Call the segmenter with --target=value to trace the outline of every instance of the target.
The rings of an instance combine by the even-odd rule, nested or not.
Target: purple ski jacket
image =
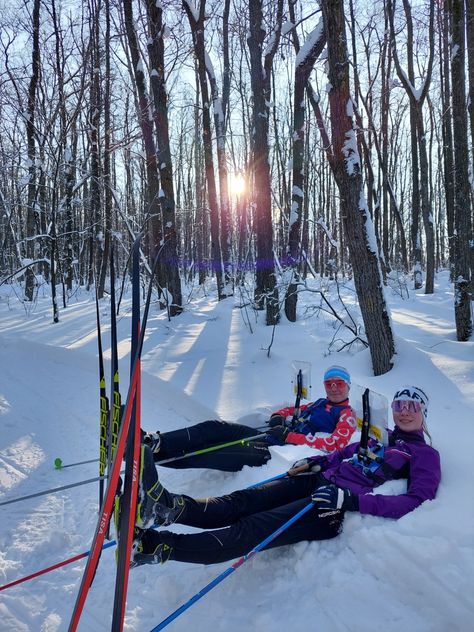
[[[341,450],[324,457],[313,457],[314,460],[321,464],[321,473],[326,480],[342,488],[348,488],[358,497],[360,513],[393,518],[399,518],[413,510],[425,501],[434,499],[441,477],[439,452],[426,443],[422,431],[414,432],[402,432],[397,428],[393,431],[389,431],[389,445],[385,447],[384,460],[386,467],[380,466],[369,474],[351,460],[357,452],[360,443],[353,443]],[[373,494],[373,489],[387,481],[400,478],[408,479],[406,494],[396,495]],[[376,442],[369,439],[369,447],[375,448]]]

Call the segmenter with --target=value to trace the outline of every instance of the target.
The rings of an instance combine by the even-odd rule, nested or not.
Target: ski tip
[[[61,469],[62,467],[62,461],[59,457],[54,460],[55,469]]]

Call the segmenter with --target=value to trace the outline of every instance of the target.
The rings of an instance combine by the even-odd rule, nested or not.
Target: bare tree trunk
[[[182,294],[178,260],[174,189],[173,182],[173,171],[170,146],[168,115],[168,99],[165,81],[164,41],[163,38],[165,26],[163,22],[163,12],[159,4],[152,0],[146,0],[149,32],[148,51],[152,69],[151,78],[151,84],[154,106],[154,117],[158,148],[157,155],[161,186],[160,196],[161,216],[164,240],[164,245],[161,268],[163,279],[160,285],[168,290],[168,303],[170,316],[174,316],[182,313]],[[151,243],[152,257],[156,256],[160,243]]]
[[[90,228],[90,265],[88,281],[90,287],[97,278],[103,258],[103,230],[101,218],[102,194],[100,183],[101,172],[100,165],[100,155],[99,138],[101,106],[100,79],[99,11],[99,6],[92,0],[91,5],[91,17],[90,34],[92,45],[90,76],[90,99],[87,130],[89,145],[90,167],[91,178],[90,185],[90,205],[92,224]]]
[[[222,258],[220,240],[220,232],[219,209],[214,168],[210,111],[210,99],[206,72],[204,30],[206,0],[201,0],[198,17],[187,0],[183,0],[183,7],[187,15],[191,29],[200,85],[203,109],[202,116],[204,156],[211,225],[212,261],[213,271],[216,275],[217,288],[219,301],[225,297],[223,279]]]
[[[388,163],[388,120],[390,108],[390,89],[389,82],[391,79],[392,66],[391,68],[392,57],[390,51],[388,32],[388,21],[386,13],[384,17],[385,23],[384,34],[384,38],[382,46],[381,79],[381,104],[380,108],[381,154],[380,158],[383,165],[382,170],[382,190],[381,194],[382,228],[381,232],[382,236],[381,240],[385,259],[388,265],[389,259],[389,211],[390,209],[388,197],[388,180],[386,166]],[[403,265],[406,266],[406,243],[405,245],[405,251],[402,255]],[[403,242],[405,238],[403,229],[402,228]]]
[[[196,96],[196,100],[194,110],[194,159],[195,181],[196,219],[195,249],[196,257],[195,257],[198,270],[199,285],[203,285],[205,281],[207,272],[208,236],[208,223],[207,210],[205,205],[206,191],[203,162],[202,139],[200,135],[200,119],[199,114],[200,110],[199,105],[200,86],[197,68],[197,64],[195,64]]]
[[[266,325],[275,325],[279,320],[278,290],[276,284],[273,250],[272,208],[268,137],[271,95],[271,73],[274,56],[278,47],[281,32],[283,1],[278,0],[276,10],[276,24],[271,46],[262,59],[265,32],[263,28],[262,0],[249,0],[249,9],[250,25],[248,41],[251,70],[251,83],[253,102],[252,118],[253,126],[253,141],[252,145],[254,182],[254,210],[256,221],[257,258],[256,265],[256,305],[262,309],[266,303]]]
[[[430,201],[429,190],[430,177],[426,145],[426,136],[424,126],[423,118],[421,110],[417,110],[417,125],[418,129],[417,134],[419,147],[420,169],[420,186],[422,213],[425,230],[426,264],[426,273],[425,294],[430,294],[434,292],[435,256],[434,239],[433,214]]]
[[[29,178],[28,183],[26,234],[27,241],[26,246],[27,259],[34,260],[36,256],[36,216],[37,190],[35,120],[37,89],[40,73],[39,27],[40,21],[40,0],[34,0],[32,21],[33,35],[32,64],[32,72],[29,84],[26,123],[28,167]],[[31,266],[26,269],[25,298],[29,301],[33,301],[35,275]]]
[[[158,172],[156,147],[153,130],[153,117],[151,111],[151,106],[146,84],[143,64],[141,58],[134,23],[132,8],[132,0],[123,0],[123,7],[126,32],[132,65],[132,69],[137,96],[138,117],[145,151],[145,163],[147,182],[148,203],[146,216],[150,220],[148,233],[150,244],[156,245],[161,243],[163,235],[163,229],[161,220],[159,196],[160,186]],[[162,279],[159,278],[160,292],[162,287]]]
[[[434,288],[434,238],[432,216],[427,188],[429,176],[423,121],[423,104],[428,92],[431,79],[434,55],[434,3],[430,3],[429,26],[429,52],[427,68],[422,89],[419,95],[415,90],[415,79],[413,46],[414,38],[411,6],[409,0],[402,0],[406,19],[408,78],[401,66],[397,50],[394,21],[395,5],[395,0],[387,0],[387,9],[389,17],[393,57],[398,76],[409,98],[410,106],[411,139],[412,147],[412,171],[413,185],[412,208],[413,217],[412,230],[412,244],[414,259],[414,272],[415,288],[421,287],[421,247],[419,231],[419,221],[420,203],[425,228],[426,250],[426,280],[425,293],[432,293]]]
[[[454,159],[455,197],[454,201],[455,229],[455,258],[454,267],[455,315],[457,339],[461,341],[467,341],[472,333],[471,298],[472,292],[472,270],[474,246],[472,240],[472,222],[468,165],[468,141],[467,114],[465,100],[465,54],[466,50],[465,31],[464,4],[463,0],[451,0],[452,4],[451,58],[453,126],[454,144]]]
[[[455,259],[454,240],[454,160],[451,107],[450,100],[451,89],[450,86],[450,50],[449,46],[451,9],[450,8],[450,0],[445,0],[445,6],[441,13],[442,25],[442,49],[441,62],[442,66],[440,70],[442,98],[442,127],[443,149],[443,158],[444,162],[443,167],[446,208],[447,231],[450,273],[451,281],[454,281],[454,270],[453,268]]]
[[[218,166],[220,201],[220,241],[224,275],[224,284],[223,297],[233,296],[232,264],[230,255],[231,251],[231,236],[230,203],[228,189],[228,179],[226,145],[226,116],[228,105],[230,84],[230,69],[228,43],[230,0],[225,0],[223,16],[223,60],[224,64],[223,73],[224,77],[223,82],[222,97],[220,97],[216,78],[210,57],[206,56],[206,69],[210,85],[213,104],[214,124],[216,135],[216,150]]]
[[[331,118],[331,128],[332,152],[330,163],[340,194],[340,207],[347,245],[350,255],[356,289],[372,359],[374,374],[381,375],[390,370],[395,349],[388,310],[383,292],[382,281],[374,230],[363,194],[360,157],[358,153],[351,111],[352,103],[349,86],[349,63],[345,29],[344,5],[342,0],[322,0],[321,5],[323,11],[327,42],[330,90],[329,99]]]
[[[105,29],[104,47],[105,51],[104,60],[105,64],[104,91],[103,107],[104,111],[104,137],[103,170],[104,222],[103,253],[99,275],[97,294],[99,298],[103,297],[105,286],[106,275],[108,267],[110,255],[110,248],[112,236],[112,211],[113,205],[112,201],[111,180],[111,116],[110,112],[111,88],[110,47],[110,0],[104,0],[105,24]]]
[[[297,292],[299,277],[300,241],[303,207],[307,184],[306,178],[304,156],[305,146],[305,124],[306,114],[305,89],[315,62],[324,49],[325,43],[325,31],[320,22],[308,37],[303,54],[300,53],[300,47],[295,28],[292,35],[296,54],[294,82],[293,111],[293,132],[292,155],[293,161],[291,207],[288,214],[289,218],[289,232],[286,264],[290,275],[285,297],[285,314],[290,322],[296,322]],[[294,7],[294,0],[290,0],[290,20],[295,24]]]
[[[468,69],[468,85],[469,89],[468,102],[468,109],[470,121],[471,143],[471,164],[474,165],[474,0],[465,0],[466,4],[466,23],[467,45]],[[470,272],[474,277],[474,270]]]

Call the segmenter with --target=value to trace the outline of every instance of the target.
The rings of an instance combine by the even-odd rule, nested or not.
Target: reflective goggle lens
[[[393,412],[400,413],[405,410],[409,412],[416,413],[420,412],[422,410],[422,406],[420,402],[412,400],[394,400],[391,405]]]
[[[324,384],[326,388],[332,388],[334,384],[335,388],[341,388],[346,385],[346,381],[339,379],[330,379],[324,381]]]

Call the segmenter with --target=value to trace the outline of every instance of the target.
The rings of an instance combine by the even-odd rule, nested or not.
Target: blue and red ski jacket
[[[299,417],[295,424],[291,426],[291,430],[286,437],[286,443],[298,445],[307,445],[328,452],[344,448],[348,443],[357,426],[356,414],[349,404],[348,399],[336,404],[332,403],[326,398],[320,398],[314,402],[301,407]],[[294,407],[286,407],[272,414],[290,417],[294,414]],[[327,437],[315,436],[316,433],[328,433]]]

